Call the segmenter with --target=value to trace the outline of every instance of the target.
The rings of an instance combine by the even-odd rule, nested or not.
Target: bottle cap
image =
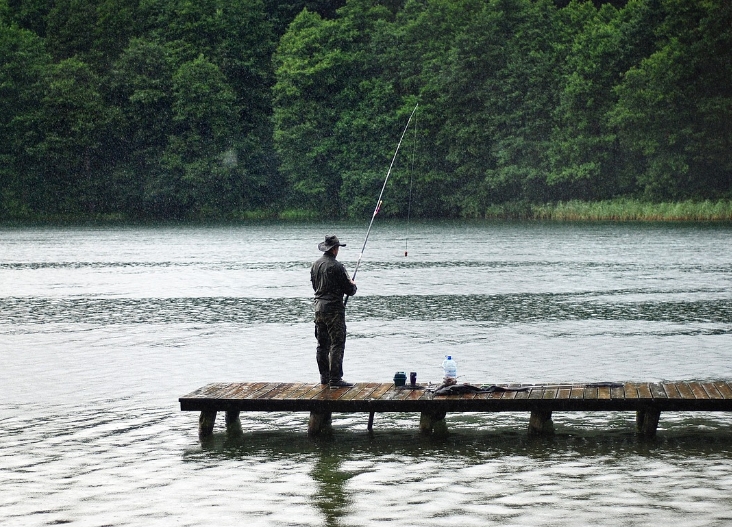
[[[452,360],[451,356],[448,355],[447,358],[447,360]]]

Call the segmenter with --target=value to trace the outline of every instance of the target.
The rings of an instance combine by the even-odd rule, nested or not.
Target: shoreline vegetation
[[[498,219],[510,218],[560,221],[613,221],[624,222],[628,221],[671,222],[685,221],[696,222],[721,221],[732,221],[732,200],[717,200],[666,202],[655,203],[629,199],[617,199],[592,202],[575,200],[542,205],[524,204],[505,204],[490,208],[486,212],[485,218]]]
[[[197,2],[189,0],[0,0],[0,221],[116,221],[141,222],[359,219],[370,216],[387,168],[393,172],[381,217],[413,218],[657,221],[730,220],[729,205],[717,202],[732,199],[732,1],[726,0],[223,0]]]
[[[512,202],[489,207],[482,216],[475,215],[458,218],[428,218],[432,219],[501,220],[571,222],[732,222],[732,200],[717,200],[665,202],[655,203],[623,198],[593,202],[574,200],[565,202],[538,204],[523,202]],[[305,209],[287,209],[283,210],[261,210],[243,211],[226,215],[209,215],[181,220],[163,220],[148,218],[133,218],[123,214],[109,214],[29,215],[0,221],[3,225],[45,224],[50,225],[84,223],[104,224],[127,223],[165,224],[172,223],[201,223],[266,221],[271,220],[291,222],[322,221],[329,219],[319,212]]]

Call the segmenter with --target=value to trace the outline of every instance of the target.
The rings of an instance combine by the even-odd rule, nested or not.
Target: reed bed
[[[499,219],[515,218],[560,221],[732,221],[732,200],[666,202],[654,203],[627,199],[592,202],[572,201],[538,205],[525,203],[514,203],[492,206],[486,212],[486,218]]]

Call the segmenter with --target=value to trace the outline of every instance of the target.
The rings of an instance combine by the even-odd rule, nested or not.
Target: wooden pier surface
[[[678,381],[657,383],[637,382],[593,384],[500,385],[507,388],[526,387],[527,391],[515,391],[439,396],[428,390],[397,389],[393,383],[356,383],[353,387],[334,390],[320,384],[251,382],[247,383],[213,383],[200,388],[179,399],[182,411],[267,411],[356,412],[475,412],[538,411],[636,411],[652,408],[658,411],[732,411],[732,381],[689,382]]]

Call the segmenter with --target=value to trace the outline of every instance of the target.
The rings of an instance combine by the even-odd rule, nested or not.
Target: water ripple
[[[596,294],[433,295],[425,296],[374,296],[356,297],[349,305],[349,319],[356,320],[462,321],[500,324],[587,320],[730,324],[732,320],[732,300],[722,298],[691,301],[609,301],[607,292],[603,292],[601,301]],[[310,298],[269,298],[265,299],[222,297],[172,298],[13,298],[0,298],[0,314],[4,325],[61,323],[78,324],[196,323],[201,324],[232,323],[258,324],[263,323],[301,323],[312,321],[312,303]]]

